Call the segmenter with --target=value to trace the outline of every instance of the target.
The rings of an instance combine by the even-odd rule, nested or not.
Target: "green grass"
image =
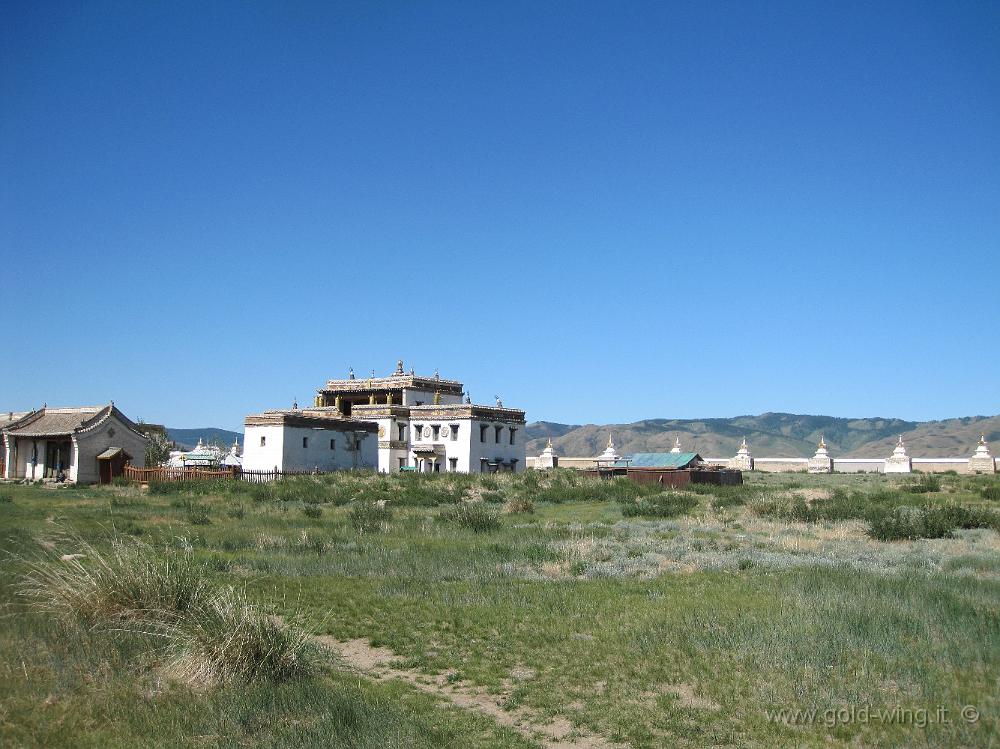
[[[398,667],[483,687],[508,709],[523,708],[631,746],[985,746],[998,743],[1000,637],[1000,538],[982,519],[996,507],[983,490],[996,484],[992,477],[942,476],[938,491],[910,493],[907,479],[878,476],[749,476],[746,487],[699,487],[673,493],[559,471],[547,475],[470,477],[348,475],[297,479],[266,489],[245,485],[204,489],[174,485],[146,493],[127,488],[5,486],[14,501],[0,504],[0,588],[0,746],[335,746],[340,747],[533,746],[537,744],[471,711],[453,709],[401,682],[379,683],[358,676],[318,653],[312,671],[284,681],[212,665],[227,634],[276,613],[298,629],[389,648],[399,657]],[[127,529],[139,530],[151,568],[179,558],[207,591],[186,604],[168,604],[177,592],[132,573],[103,609],[191,608],[202,624],[170,649],[158,634],[125,627],[70,626],[58,608],[40,610],[14,594],[41,539],[56,544],[43,552],[50,561],[66,553],[111,555]],[[770,710],[853,706],[951,711],[951,724],[775,725],[766,714]],[[868,536],[869,518],[906,507],[926,508],[951,530],[942,537],[880,541]],[[468,508],[496,517],[486,533],[442,517]],[[623,509],[639,504],[670,506],[668,516],[625,515]],[[266,664],[270,650],[249,647],[233,662]],[[530,500],[535,512],[501,515],[502,504]],[[198,687],[187,684],[200,666],[221,675]],[[983,718],[974,725],[957,718],[963,705],[976,705]],[[206,613],[217,592],[231,590],[227,605]],[[208,526],[187,522],[198,508],[212,517]],[[269,642],[268,633],[235,639],[248,643]],[[681,507],[661,494],[686,497]]]

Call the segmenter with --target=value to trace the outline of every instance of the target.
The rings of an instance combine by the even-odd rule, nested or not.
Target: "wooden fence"
[[[125,465],[123,475],[127,480],[146,484],[157,482],[174,482],[208,480],[239,480],[250,483],[267,483],[288,477],[312,475],[323,475],[318,472],[302,471],[273,471],[245,470],[237,466],[214,470],[191,468],[168,468],[164,467],[148,468],[141,468]]]

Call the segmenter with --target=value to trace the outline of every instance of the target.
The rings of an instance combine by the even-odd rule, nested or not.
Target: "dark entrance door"
[[[99,482],[102,484],[108,484],[115,478],[123,474],[125,464],[130,460],[130,456],[120,448],[110,448],[97,457],[99,470]]]
[[[47,441],[46,445],[45,466],[44,478],[56,478],[60,472],[68,472],[70,467],[71,445],[70,441],[58,440],[60,441]]]

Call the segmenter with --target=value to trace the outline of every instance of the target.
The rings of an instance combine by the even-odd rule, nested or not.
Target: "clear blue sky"
[[[393,369],[395,361],[464,381],[478,403],[499,394],[534,420],[600,423],[782,411],[921,419],[1000,413],[1000,4],[993,2],[504,3],[6,2],[0,36],[0,287],[3,327],[0,409],[115,401],[131,416],[174,426],[239,428],[246,413],[308,401],[326,378]]]

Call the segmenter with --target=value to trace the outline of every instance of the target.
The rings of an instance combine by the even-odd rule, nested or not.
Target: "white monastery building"
[[[42,408],[8,420],[2,425],[3,445],[3,478],[35,480],[50,479],[75,483],[108,483],[121,473],[126,463],[142,468],[145,464],[145,451],[150,439],[112,403],[104,406],[67,408]]]
[[[318,390],[313,407],[270,412],[246,417],[243,464],[244,470],[329,470],[367,468],[387,472],[406,470],[425,472],[519,472],[525,469],[525,412],[505,407],[498,397],[495,406],[471,404],[460,381],[443,379],[437,374],[427,377],[405,372],[401,360],[389,376],[357,378],[351,369],[348,378],[330,380]]]

